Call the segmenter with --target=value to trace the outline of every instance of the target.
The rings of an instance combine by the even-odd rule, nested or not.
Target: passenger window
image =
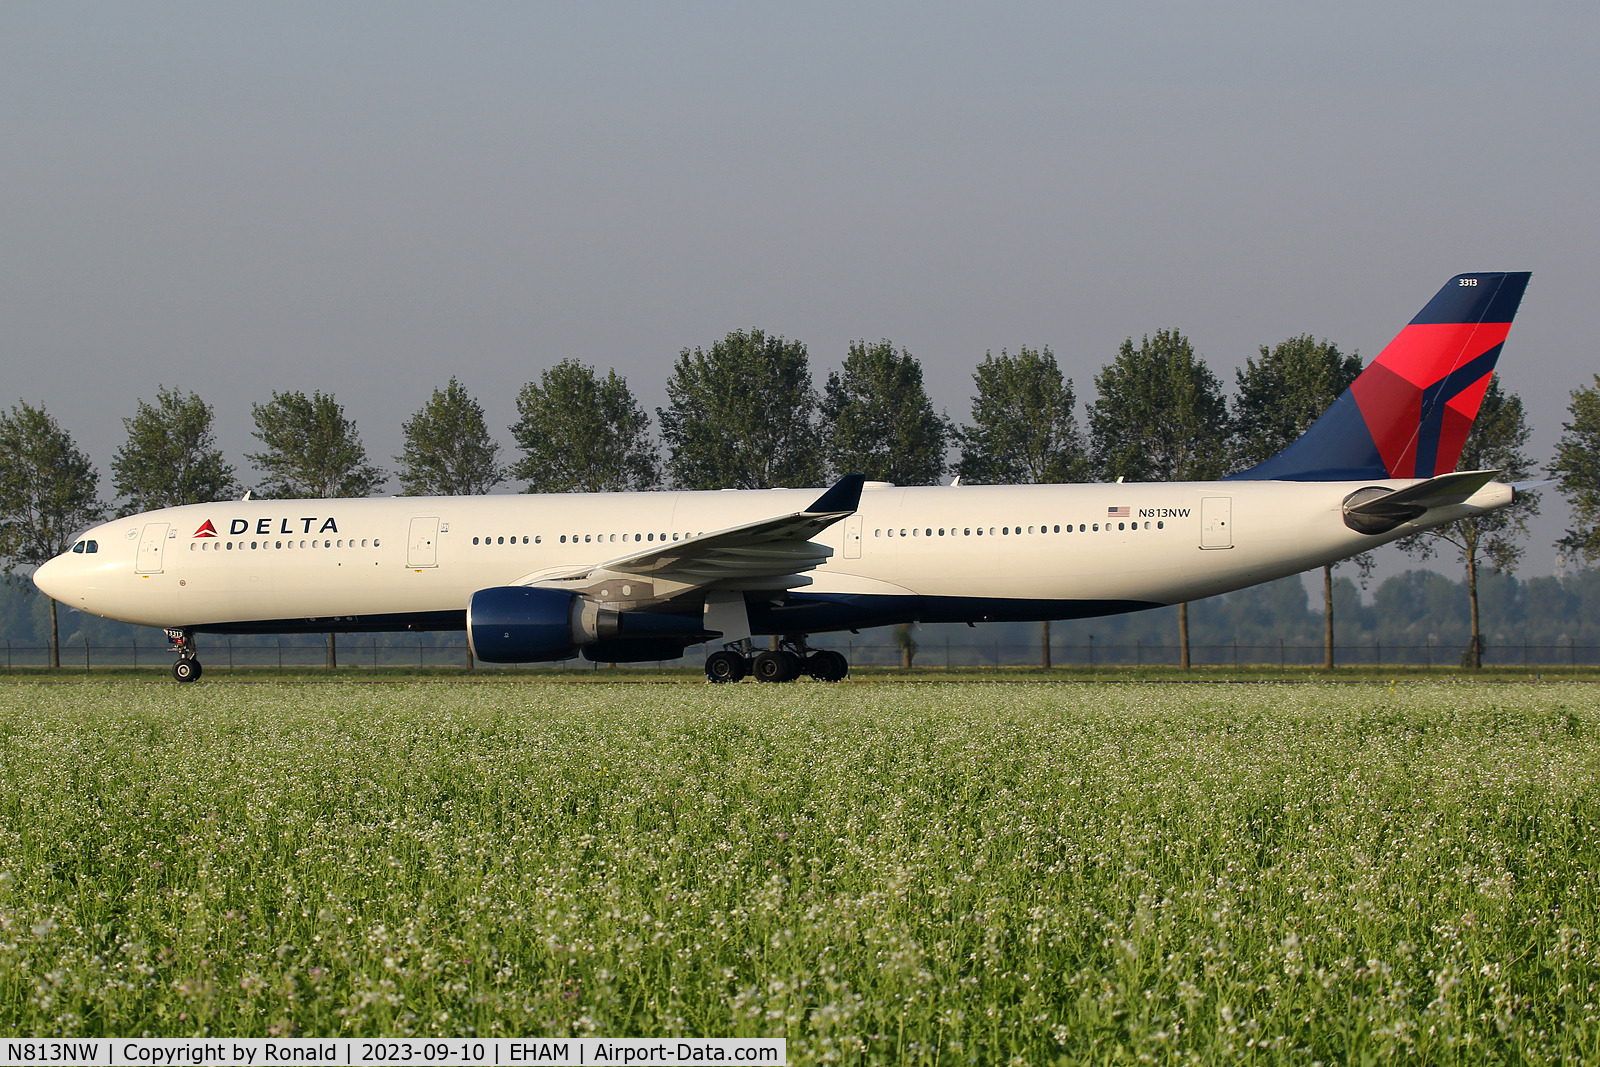
[[[945,536],[945,528],[938,528],[938,536]]]
[[[925,536],[933,536],[934,534],[933,529],[927,527],[924,532],[925,532]]]
[[[541,535],[535,535],[533,539],[533,544],[538,544],[542,543],[541,539]]]
[[[1054,526],[1054,532],[1059,534],[1061,532],[1061,528],[1059,524]]]
[[[1118,530],[1120,531],[1125,529],[1125,524],[1120,522],[1118,524]]]
[[[196,550],[196,543],[192,542],[191,541],[190,548],[191,552]]]
[[[233,543],[230,541],[226,543],[226,550],[233,550]]]
[[[1164,529],[1164,522],[1158,521],[1157,526],[1157,530]]]
[[[1098,523],[1093,525],[1093,529],[1094,533],[1099,531],[1099,527]]]
[[[280,549],[283,547],[283,543],[280,541],[274,543],[276,549]]]
[[[1078,524],[1078,532],[1085,532],[1085,528],[1084,524]]]
[[[880,529],[875,529],[874,534],[875,537],[881,537],[884,532]]]
[[[1001,527],[1001,535],[1008,535],[1009,531],[1009,527]]]
[[[590,543],[591,539],[591,535],[585,535],[585,543]]]
[[[970,536],[972,532],[970,528],[963,528],[963,536]]]

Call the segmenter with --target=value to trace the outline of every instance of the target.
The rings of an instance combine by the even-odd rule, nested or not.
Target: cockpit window
[[[80,540],[73,545],[71,549],[72,553],[81,554],[85,551],[85,542]]]
[[[97,541],[93,540],[87,540],[85,543],[85,552],[90,554],[97,553],[98,549]]]

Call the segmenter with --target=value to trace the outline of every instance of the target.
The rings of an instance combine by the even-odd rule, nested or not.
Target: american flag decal
[[[1131,516],[1131,512],[1130,507],[1125,506],[1123,507],[1108,507],[1107,514],[1109,518],[1125,518]]]

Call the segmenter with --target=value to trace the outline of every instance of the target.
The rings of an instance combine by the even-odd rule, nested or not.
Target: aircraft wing
[[[717,585],[727,588],[785,588],[810,583],[799,574],[829,560],[834,550],[809,539],[857,510],[864,480],[862,475],[846,475],[803,511],[771,517],[607,560],[589,568],[573,568],[558,574],[532,575],[526,584],[551,586],[588,592],[588,585],[596,585],[607,600],[662,600],[696,588]],[[611,591],[617,579],[630,579],[642,585],[619,598]]]

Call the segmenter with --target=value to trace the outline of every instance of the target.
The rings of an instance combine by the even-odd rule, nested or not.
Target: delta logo
[[[214,538],[219,536],[211,520],[207,519],[195,532],[191,537],[198,538]]]

